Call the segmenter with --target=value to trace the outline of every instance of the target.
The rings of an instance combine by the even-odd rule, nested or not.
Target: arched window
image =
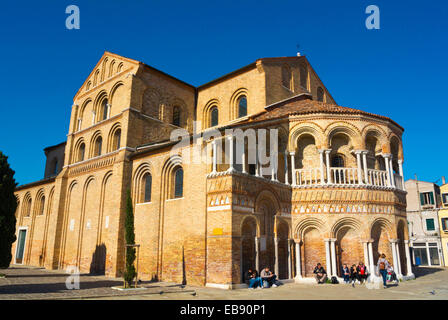
[[[113,150],[118,150],[120,148],[121,140],[121,129],[119,129],[115,131],[113,138]]]
[[[144,196],[143,201],[146,202],[151,202],[151,195],[152,181],[152,177],[150,173],[146,173],[143,178],[144,188]]]
[[[283,65],[282,68],[282,85],[292,91],[293,91],[292,80],[292,75],[290,67],[287,65]]]
[[[100,120],[106,120],[108,117],[109,111],[109,107],[108,100],[106,99],[104,99],[102,103],[102,119]]]
[[[45,197],[46,196],[42,196],[40,200],[39,207],[38,215],[39,213],[39,215],[43,215],[44,213]]]
[[[344,167],[344,160],[342,156],[340,155],[334,155],[331,160],[331,167]]]
[[[322,88],[320,87],[318,87],[317,90],[317,101],[323,102],[324,98],[324,92]]]
[[[77,157],[76,158],[76,162],[79,162],[84,160],[85,154],[85,144],[83,143],[82,142],[78,149]]]
[[[238,117],[243,117],[247,115],[247,100],[246,96],[240,96],[242,97],[238,98]]]
[[[26,206],[25,209],[25,215],[23,216],[29,217],[31,214],[31,209],[32,201],[30,196],[27,200],[26,204],[24,205]]]
[[[305,65],[302,65],[300,68],[300,84],[303,88],[307,89],[307,81],[308,77],[307,73],[307,69]]]
[[[183,170],[184,169],[180,168],[176,170],[174,174],[174,198],[179,198],[183,197]]]
[[[100,156],[102,151],[102,137],[100,136],[95,140],[94,151],[94,156]]]
[[[336,168],[343,168],[344,166],[344,160],[342,156],[340,155],[334,155],[331,159],[331,167]],[[343,183],[344,181],[344,175],[343,171],[339,170],[337,170],[334,175],[335,181],[333,182],[338,183]]]
[[[219,114],[218,109],[217,107],[213,107],[210,112],[210,125],[211,127],[219,125],[218,124],[218,120]]]
[[[173,109],[173,115],[172,124],[176,126],[180,126],[180,121],[181,115],[180,108],[176,106]]]

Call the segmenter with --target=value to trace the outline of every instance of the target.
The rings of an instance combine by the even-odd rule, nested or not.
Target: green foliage
[[[17,201],[14,192],[17,185],[14,178],[14,172],[10,167],[6,157],[0,150],[0,268],[4,269],[9,267],[12,258],[11,249],[12,245],[16,239],[15,231],[16,225],[16,220],[15,213],[17,206]]]
[[[134,219],[132,200],[130,193],[130,190],[128,190],[127,193],[126,211],[125,226],[125,234],[126,244],[135,244]],[[126,269],[124,275],[125,284],[129,287],[136,276],[136,270],[134,264],[136,257],[136,249],[132,247],[126,247]]]

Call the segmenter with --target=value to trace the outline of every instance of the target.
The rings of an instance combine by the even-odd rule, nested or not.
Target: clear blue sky
[[[79,1],[8,1],[2,1],[0,9],[1,62],[0,93],[1,118],[0,135],[0,150],[7,154],[20,185],[43,178],[45,158],[43,147],[60,143],[66,139],[73,96],[81,85],[105,50],[142,61],[194,85],[199,85],[247,64],[261,57],[294,56],[300,43],[300,51],[307,57],[339,105],[353,107],[390,117],[404,127],[405,179],[412,178],[415,172],[420,180],[435,181],[443,175],[448,175],[445,165],[448,159],[446,119],[448,115],[447,100],[448,5],[446,1],[381,1],[377,0],[313,1],[258,0],[222,1],[99,0]],[[365,26],[365,8],[371,4],[378,5],[381,15],[381,30],[367,30]],[[81,19],[80,30],[65,29],[65,8],[71,4],[79,5]]]

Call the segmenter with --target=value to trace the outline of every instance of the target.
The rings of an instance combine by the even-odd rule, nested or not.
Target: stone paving
[[[13,266],[0,272],[6,274],[6,278],[0,278],[0,300],[9,299],[115,299],[138,300],[274,300],[284,299],[291,300],[323,300],[327,299],[358,300],[366,300],[429,299],[444,300],[448,299],[448,268],[419,268],[415,271],[417,279],[399,283],[399,286],[391,286],[386,289],[369,289],[362,285],[358,285],[353,288],[349,285],[342,284],[338,285],[324,284],[325,285],[288,283],[276,288],[251,290],[247,289],[227,290],[200,287],[184,286],[177,284],[161,282],[152,283],[146,282],[140,283],[144,290],[125,292],[112,289],[113,286],[119,286],[123,284],[121,279],[100,276],[80,275],[80,290],[67,290],[65,283],[68,275],[58,271],[50,271],[38,268]]]
[[[139,295],[143,293],[147,295],[176,292],[181,292],[190,293],[191,291],[183,286],[171,283],[159,282],[155,283],[143,282],[139,285],[145,289],[125,291],[112,289],[112,287],[118,287],[123,286],[123,279],[111,278],[103,276],[80,275],[80,290],[69,290],[66,286],[66,280],[69,275],[60,271],[51,271],[39,268],[16,266],[12,266],[5,270],[0,271],[7,276],[4,278],[0,278],[0,300],[23,299],[29,300],[34,299],[74,299],[95,298],[125,296]]]

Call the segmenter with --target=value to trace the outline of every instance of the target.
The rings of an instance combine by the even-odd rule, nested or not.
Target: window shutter
[[[425,200],[424,195],[423,193],[420,193],[420,197],[421,205],[424,205],[425,204]]]
[[[431,192],[429,193],[430,197],[430,203],[433,204],[434,204],[434,196],[433,192]]]
[[[434,219],[426,219],[426,224],[428,232],[429,231],[434,231],[435,229],[434,223]]]

